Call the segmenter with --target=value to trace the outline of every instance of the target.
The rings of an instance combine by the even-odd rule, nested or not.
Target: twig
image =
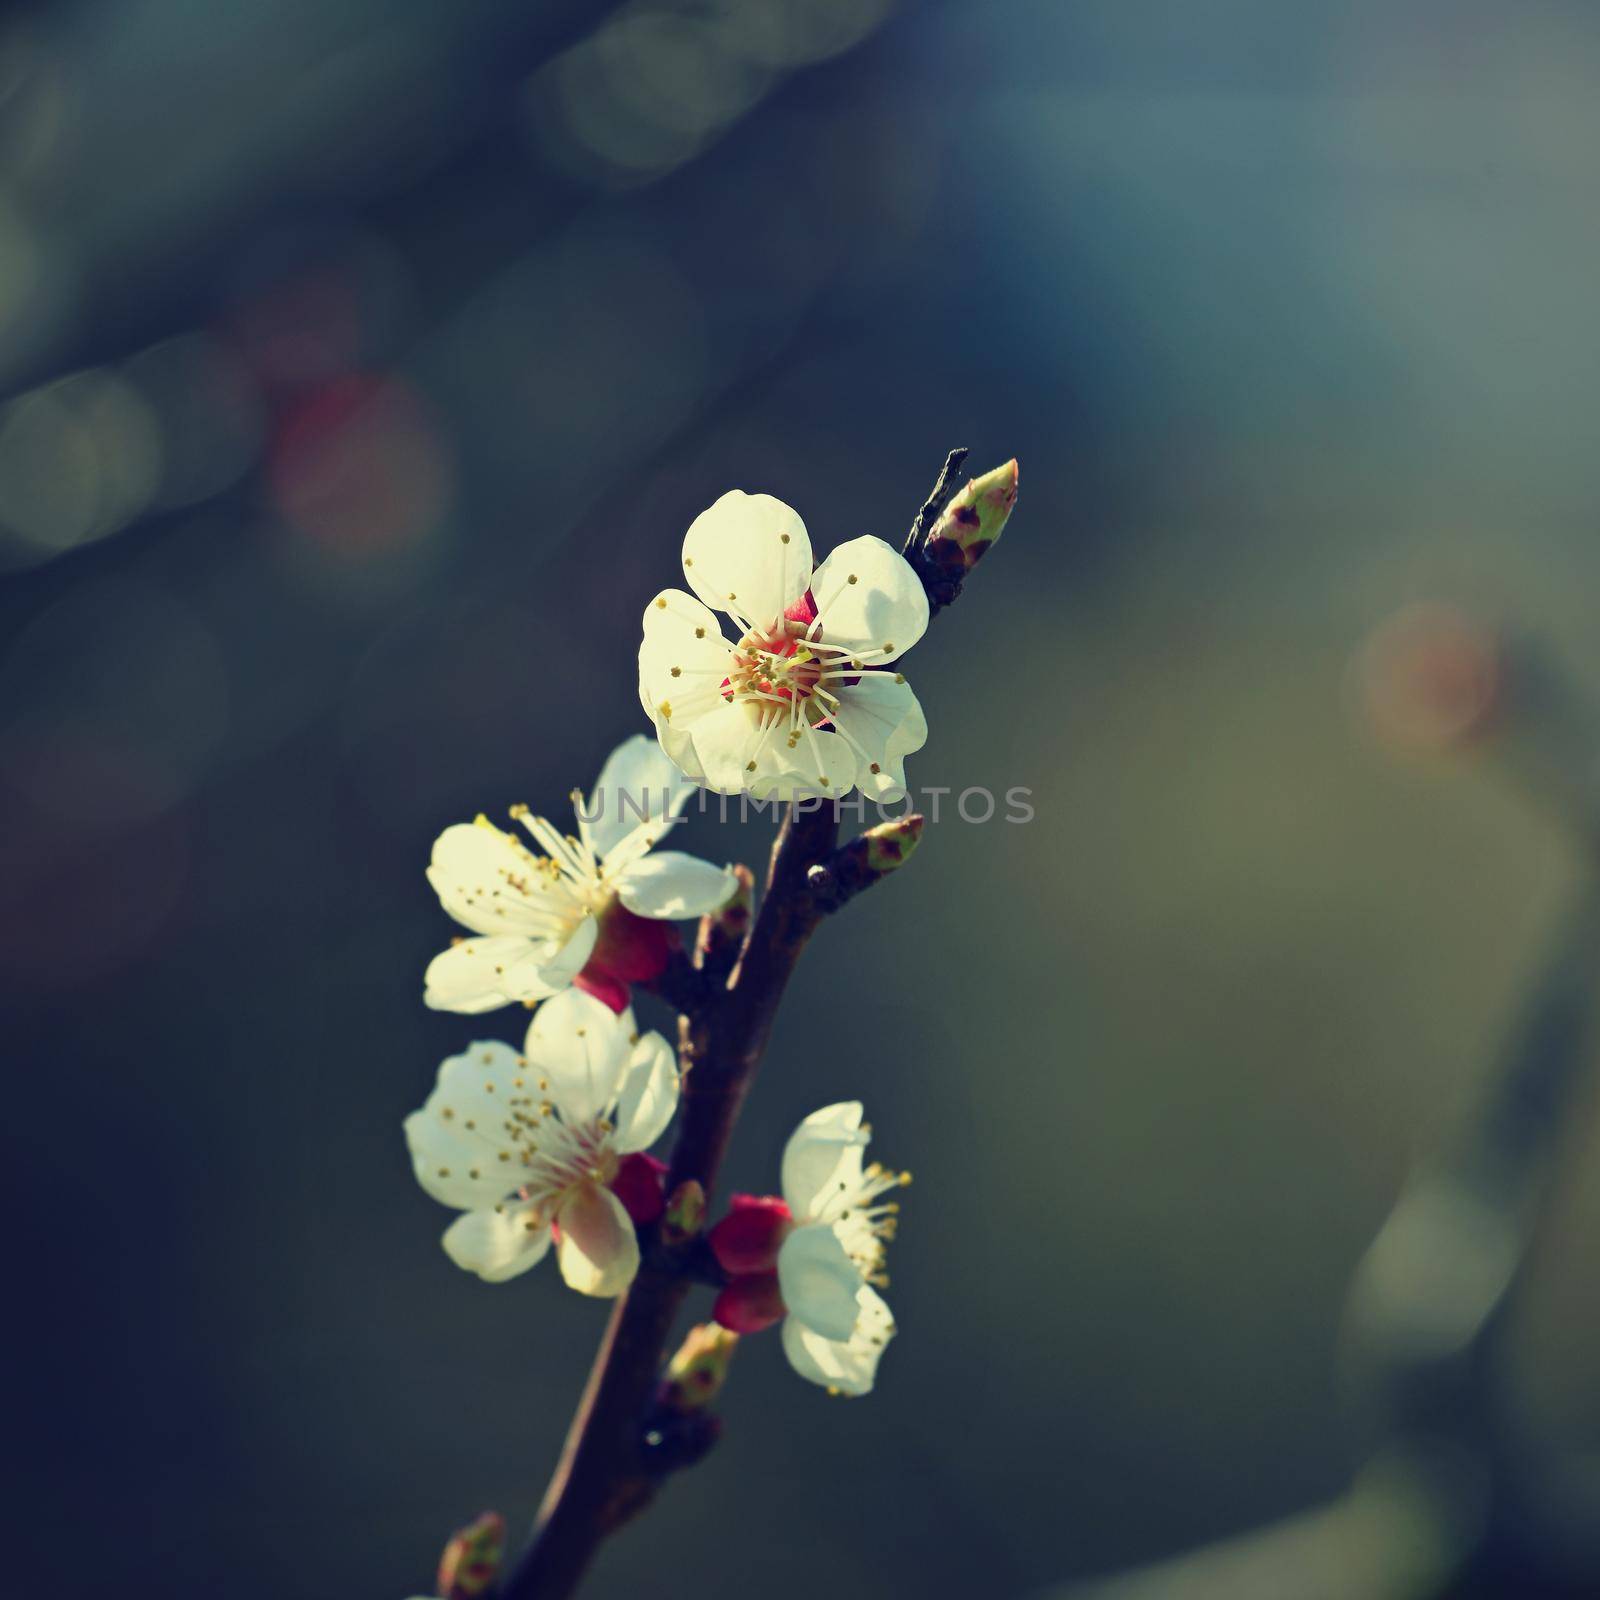
[[[841,903],[837,871],[811,876],[827,861],[837,868],[838,811],[835,802],[792,802],[776,836],[763,896],[724,980],[731,928],[703,929],[696,963],[677,958],[656,986],[680,1007],[680,1060],[683,1076],[678,1131],[666,1182],[669,1195],[696,1184],[708,1195],[714,1190],[729,1140],[795,964],[824,910]],[[501,1600],[563,1600],[575,1592],[603,1539],[649,1503],[666,1472],[686,1463],[684,1457],[653,1454],[648,1424],[666,1344],[688,1290],[708,1275],[700,1239],[665,1239],[657,1226],[644,1234],[641,1270],[615,1307],[537,1521],[534,1538],[500,1589]],[[934,490],[912,526],[913,539],[933,523],[955,492],[953,479],[967,451],[951,451]],[[896,829],[919,828],[902,818]]]
[[[649,1502],[660,1479],[643,1448],[642,1423],[653,1395],[668,1335],[691,1282],[675,1252],[651,1250],[634,1283],[616,1306],[540,1514],[534,1540],[502,1588],[504,1600],[550,1600],[572,1594],[602,1540]],[[818,917],[805,886],[805,872],[832,849],[837,827],[832,805],[803,811],[793,804],[778,832],[764,895],[736,967],[722,996],[681,1020],[684,1079],[680,1126],[667,1183],[669,1191],[691,1179],[712,1192],[739,1108],[762,1052],[790,973]]]
[[[908,560],[913,558],[956,491],[956,479],[971,450],[959,446],[949,452],[930,494],[914,518],[901,552]]]

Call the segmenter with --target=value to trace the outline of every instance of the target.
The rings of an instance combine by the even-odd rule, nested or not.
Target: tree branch
[[[504,1600],[550,1600],[573,1593],[602,1539],[648,1503],[660,1479],[644,1448],[643,1427],[667,1340],[692,1278],[686,1271],[691,1247],[649,1249],[632,1286],[618,1301],[540,1513],[534,1540],[503,1587]],[[682,1018],[680,1053],[684,1075],[680,1125],[667,1182],[668,1191],[691,1179],[711,1193],[746,1090],[766,1044],[787,980],[818,917],[805,883],[806,872],[832,849],[838,826],[832,804],[804,811],[799,803],[791,806],[775,841],[765,892],[736,966],[723,993]]]
[[[792,802],[775,838],[764,894],[727,972],[742,911],[703,931],[696,961],[676,959],[655,987],[681,1009],[679,1054],[683,1078],[678,1130],[666,1183],[669,1195],[693,1183],[711,1195],[746,1093],[758,1067],[790,976],[819,918],[909,854],[921,820],[900,819],[893,840],[878,840],[872,862],[835,849],[839,824],[836,801]],[[648,1504],[666,1473],[692,1458],[652,1450],[650,1418],[667,1341],[689,1288],[708,1277],[700,1238],[666,1238],[658,1224],[642,1237],[642,1265],[629,1290],[616,1304],[538,1518],[534,1538],[500,1589],[501,1600],[563,1600],[575,1592],[603,1539]],[[906,549],[919,548],[957,491],[953,479],[968,452],[951,451],[933,491],[913,523]],[[740,879],[747,905],[748,874]]]

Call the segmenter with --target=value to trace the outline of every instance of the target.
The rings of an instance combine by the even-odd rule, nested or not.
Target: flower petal
[[[514,935],[461,939],[431,961],[425,973],[425,1004],[433,1008],[472,1015],[515,1002],[543,999],[564,989],[589,958],[599,932],[595,918],[585,915],[563,940],[534,940]]]
[[[666,590],[656,596],[644,613],[643,636],[639,652],[641,704],[658,727],[664,721],[681,728],[723,705],[721,688],[732,669],[732,647],[723,635],[717,617],[696,600],[679,590]]]
[[[580,836],[602,861],[612,850],[644,829],[659,838],[669,829],[695,791],[695,785],[687,780],[654,739],[636,734],[619,745],[607,759],[577,818]]]
[[[785,1353],[796,1373],[812,1382],[844,1394],[859,1396],[872,1390],[879,1358],[897,1329],[887,1304],[870,1286],[862,1285],[857,1293],[857,1319],[848,1340],[830,1341],[792,1314],[785,1321],[781,1335]]]
[[[857,746],[860,759],[857,781],[864,792],[876,801],[889,803],[905,797],[904,758],[922,748],[928,736],[927,723],[918,700],[902,676],[892,672],[867,672],[853,685],[837,690],[839,705],[833,719],[845,737]]]
[[[435,842],[427,876],[448,915],[477,934],[519,934],[534,938],[550,938],[572,923],[580,908],[567,883],[539,867],[539,859],[516,837],[481,818],[473,824],[457,824],[445,829]]]
[[[756,707],[750,702],[726,703],[694,723],[690,729],[696,754],[704,772],[706,785],[722,793],[735,794],[749,787],[750,782],[773,757],[774,747],[784,745],[783,734],[775,732],[764,733]]]
[[[623,905],[636,915],[657,919],[677,920],[704,915],[723,906],[738,888],[738,880],[730,870],[720,869],[681,851],[657,851],[634,862],[617,879],[618,895]]]
[[[804,1119],[788,1141],[782,1158],[781,1179],[783,1195],[798,1221],[818,1216],[836,1192],[859,1181],[862,1169],[862,1153],[870,1139],[870,1131],[862,1126],[863,1107],[857,1100],[825,1107]]]
[[[662,1035],[653,1031],[644,1035],[632,1049],[618,1095],[613,1146],[621,1154],[644,1150],[658,1138],[672,1118],[678,1102],[680,1082],[675,1052]]]
[[[652,721],[661,749],[690,781],[697,784],[705,784],[704,770],[694,749],[692,737],[688,727],[652,713],[647,702],[645,708]]]
[[[423,1190],[440,1202],[468,1211],[493,1206],[519,1185],[520,1173],[516,1149],[503,1135],[506,1107],[524,1068],[516,1052],[500,1041],[480,1041],[441,1063],[434,1088],[421,1108],[405,1119],[404,1130],[416,1177]]]
[[[778,1254],[777,1269],[785,1306],[811,1329],[834,1341],[848,1338],[856,1321],[856,1298],[863,1276],[832,1228],[820,1223],[798,1226],[785,1239]]]
[[[628,1062],[635,1025],[631,1009],[617,1013],[595,996],[570,987],[538,1007],[528,1027],[524,1049],[529,1067],[536,1069],[542,1090],[568,1123],[589,1122],[605,1114],[615,1101]]]
[[[929,622],[929,604],[920,579],[907,561],[883,540],[867,535],[839,545],[815,572],[811,584],[823,641],[862,653],[875,652],[876,663],[895,659],[919,641]]]
[[[685,577],[698,596],[709,606],[745,618],[759,628],[775,622],[784,610],[805,593],[812,575],[812,551],[805,525],[797,513],[775,497],[734,490],[723,495],[695,519],[684,538],[683,559]]]
[[[582,1294],[611,1298],[625,1291],[638,1270],[640,1255],[635,1229],[621,1201],[608,1189],[593,1183],[584,1183],[574,1187],[555,1217],[559,1230],[557,1249],[559,1266],[566,1284]]]
[[[547,1254],[551,1243],[550,1227],[530,1201],[465,1212],[445,1231],[441,1243],[455,1264],[489,1282],[504,1282],[530,1269]]]
[[[793,748],[785,737],[771,738],[754,773],[749,775],[749,789],[758,798],[784,801],[809,797],[839,798],[848,793],[857,783],[859,760],[848,741],[833,733],[801,728]]]

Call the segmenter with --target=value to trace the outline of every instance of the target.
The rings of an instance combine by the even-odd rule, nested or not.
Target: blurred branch
[[[904,818],[889,826],[895,836],[855,850],[836,851],[838,803],[799,801],[790,804],[776,836],[763,895],[725,979],[721,976],[736,917],[729,925],[702,928],[699,965],[675,970],[666,987],[688,1002],[680,1018],[680,1055],[683,1077],[679,1124],[666,1185],[670,1196],[696,1186],[706,1196],[713,1192],[734,1126],[764,1051],[793,969],[826,908],[842,902],[838,870],[847,863],[876,879],[903,860],[921,827]],[[653,1408],[667,1341],[689,1288],[706,1277],[698,1236],[667,1238],[658,1228],[645,1238],[642,1265],[630,1289],[616,1304],[541,1510],[532,1542],[503,1585],[502,1600],[559,1600],[575,1592],[603,1539],[649,1504],[666,1473],[700,1458],[716,1434],[703,1418],[698,1422],[690,1449],[662,1449],[678,1433]],[[944,483],[966,452],[952,452],[939,483]]]
[[[1367,1472],[1347,1494],[1327,1506],[1254,1533],[1134,1573],[1057,1592],[1058,1600],[1415,1600],[1451,1571],[1457,1556],[1449,1528],[1440,1523],[1426,1487],[1398,1465],[1386,1465]]]
[[[1600,874],[1595,857],[1597,800],[1593,751],[1600,749],[1600,723],[1574,686],[1528,643],[1512,644],[1447,607],[1413,607],[1376,633],[1357,661],[1373,720],[1385,737],[1413,748],[1471,749],[1499,775],[1563,818],[1585,848],[1582,883],[1483,1090],[1452,1139],[1414,1172],[1354,1275],[1345,1313],[1354,1392],[1372,1416],[1372,1455],[1349,1492],[1320,1510],[1133,1574],[1058,1591],[1061,1600],[1425,1600],[1448,1595],[1591,1597],[1600,1587],[1592,1525],[1600,1507],[1595,1487],[1524,1439],[1504,1400],[1507,1348],[1517,1303],[1563,1190],[1571,1113],[1591,1084],[1600,1035]]]

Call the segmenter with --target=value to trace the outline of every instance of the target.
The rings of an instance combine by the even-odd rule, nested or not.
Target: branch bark
[[[504,1600],[553,1600],[573,1593],[603,1539],[648,1503],[661,1480],[644,1442],[644,1427],[667,1340],[693,1278],[686,1270],[689,1245],[672,1250],[655,1242],[630,1289],[615,1307],[537,1522],[534,1539],[502,1588]],[[669,1191],[692,1179],[712,1193],[734,1123],[767,1042],[787,981],[819,916],[806,882],[808,871],[832,851],[838,827],[832,803],[812,809],[791,805],[774,844],[765,893],[726,989],[680,1019],[680,1055],[684,1076],[679,1129],[667,1182]]]

